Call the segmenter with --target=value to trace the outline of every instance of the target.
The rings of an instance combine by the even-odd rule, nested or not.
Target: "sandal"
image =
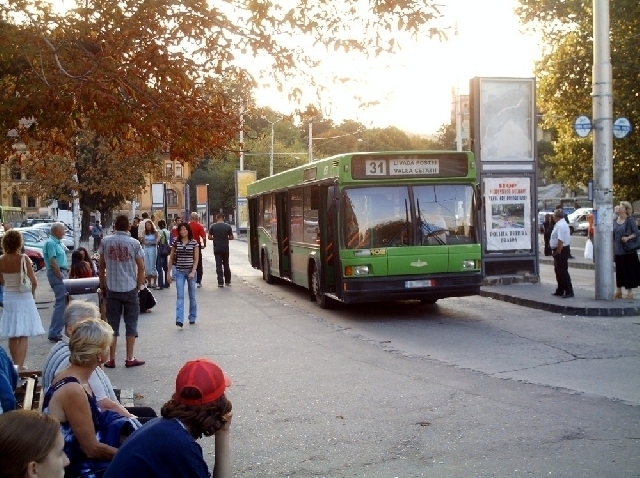
[[[112,359],[107,361],[103,364],[104,367],[109,368],[115,368],[115,360]]]
[[[616,292],[614,295],[614,299],[622,299],[622,292]]]

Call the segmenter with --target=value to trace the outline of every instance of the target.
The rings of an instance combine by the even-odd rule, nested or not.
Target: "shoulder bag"
[[[26,256],[22,254],[21,260],[20,281],[19,288],[20,292],[32,292],[32,285],[31,281],[28,276],[26,268],[27,267],[26,262]]]
[[[161,231],[161,239],[158,245],[158,253],[160,257],[167,257],[170,253],[170,246],[167,239],[165,231]]]
[[[624,250],[628,253],[633,252],[640,249],[640,237],[636,236],[637,237],[633,239],[629,239],[627,242],[621,241]],[[625,236],[632,234],[632,231],[629,231],[630,227],[630,222],[631,218],[627,218],[627,222],[625,224]]]

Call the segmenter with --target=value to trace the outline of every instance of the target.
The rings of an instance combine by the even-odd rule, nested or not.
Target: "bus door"
[[[290,234],[290,220],[287,205],[287,192],[281,192],[276,194],[276,200],[277,222],[278,226],[277,235],[277,239],[278,255],[279,259],[278,263],[279,273],[279,277],[291,277],[291,265]]]
[[[336,292],[336,286],[339,280],[338,253],[338,247],[339,243],[337,223],[338,219],[337,195],[337,187],[334,185],[329,186],[323,185],[319,189],[319,199],[318,222],[320,237],[320,248],[321,270],[323,286],[322,289],[326,292]]]
[[[258,215],[263,212],[259,206],[259,198],[252,198],[248,200],[249,220],[249,227],[247,237],[248,242],[249,240],[249,258],[251,265],[255,268],[260,268],[260,259],[258,221]]]

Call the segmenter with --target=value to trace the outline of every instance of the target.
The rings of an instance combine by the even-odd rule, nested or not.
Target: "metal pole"
[[[206,231],[208,231],[210,226],[210,219],[209,200],[209,185],[207,182],[206,187]]]
[[[239,156],[240,158],[240,163],[239,167],[240,171],[244,171],[244,139],[243,135],[244,123],[244,105],[240,105],[240,130],[239,134],[240,152]]]
[[[613,225],[613,182],[612,159],[612,75],[609,34],[610,29],[609,12],[609,0],[593,0],[593,35],[594,39],[593,92],[593,125],[594,129],[593,150],[593,168],[595,224],[594,256],[595,260],[595,300],[611,300],[613,296],[613,265],[611,259],[613,255],[612,233]]]
[[[165,222],[167,223],[167,227],[171,226],[169,221],[168,214],[167,190],[167,186],[166,182],[163,182],[163,211]]]
[[[459,89],[456,85],[454,96],[455,106],[455,116],[456,138],[456,151],[462,151],[462,114],[460,102],[460,96]]]
[[[313,154],[312,139],[313,141],[312,134],[312,121],[310,121],[309,124],[308,137],[309,135],[308,148],[308,161],[310,164],[313,160]]]
[[[270,172],[269,176],[273,176],[274,162],[274,123],[271,123],[271,138],[270,159]]]

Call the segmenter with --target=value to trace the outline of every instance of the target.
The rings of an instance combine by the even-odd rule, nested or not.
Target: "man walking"
[[[200,253],[197,266],[196,273],[196,285],[198,288],[202,287],[203,268],[202,263],[202,251],[206,246],[206,242],[207,236],[204,227],[200,224],[199,219],[198,213],[194,212],[189,215],[191,219],[189,223],[193,235],[193,239],[197,241],[200,245]]]
[[[106,317],[114,332],[112,343],[110,349],[110,360],[103,365],[108,368],[115,368],[116,348],[120,325],[120,317],[123,313],[125,326],[126,344],[126,352],[125,367],[132,367],[143,365],[144,361],[135,358],[133,354],[135,341],[138,335],[137,330],[139,311],[139,292],[145,285],[144,256],[141,244],[128,233],[130,226],[127,215],[119,215],[115,221],[113,234],[104,238],[99,249],[100,258],[99,267],[99,277],[101,290],[106,291]]]
[[[574,296],[571,279],[568,270],[568,260],[570,256],[570,245],[571,237],[569,227],[564,217],[564,211],[559,208],[554,211],[554,216],[555,224],[550,237],[550,246],[554,260],[554,267],[557,283],[557,288],[553,295],[563,298],[570,298]]]
[[[63,282],[68,276],[67,248],[60,242],[65,233],[65,225],[59,221],[52,224],[50,231],[52,233],[45,243],[43,249],[43,256],[47,273],[47,278],[55,296],[55,302],[48,333],[48,337],[51,342],[59,342],[62,338],[62,333],[64,325],[64,312],[66,304],[66,288]]]
[[[210,228],[208,238],[213,241],[214,256],[215,258],[218,287],[224,287],[224,284],[230,285],[231,279],[231,274],[229,266],[229,241],[234,239],[232,227],[228,224],[224,223],[224,214],[217,214],[216,221]]]
[[[94,225],[92,229],[91,230],[91,235],[93,239],[93,252],[97,251],[103,236],[103,231],[102,226],[101,226],[99,221],[96,220]]]

